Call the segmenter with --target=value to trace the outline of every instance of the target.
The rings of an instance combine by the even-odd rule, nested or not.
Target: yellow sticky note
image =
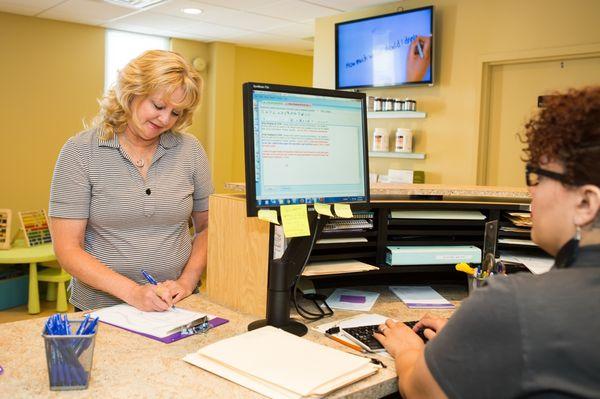
[[[343,218],[350,218],[354,217],[349,204],[341,204],[337,203],[335,204],[334,205],[334,211],[336,215],[337,216]]]
[[[316,212],[320,214],[325,215],[332,217],[334,217],[333,213],[332,215],[330,204],[328,204],[314,203],[314,208]]]
[[[296,205],[282,205],[280,208],[282,223],[285,237],[291,238],[292,237],[310,236],[310,231],[308,221],[307,208],[306,204],[298,204]]]
[[[273,210],[262,209],[258,211],[258,218],[261,220],[267,221],[278,225],[280,224],[278,220],[277,211]]]

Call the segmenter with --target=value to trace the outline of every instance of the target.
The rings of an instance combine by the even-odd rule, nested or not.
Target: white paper
[[[347,310],[364,311],[370,311],[380,294],[378,293],[358,290],[342,289],[336,289],[326,300],[328,305],[332,308]],[[343,295],[346,296],[365,297],[364,303],[358,303],[343,301],[341,300]]]
[[[90,315],[93,317],[99,317],[100,321],[136,332],[142,333],[156,337],[163,338],[172,334],[181,328],[202,318],[207,315],[180,308],[172,308],[163,312],[145,312],[127,304],[121,304],[96,310]]]
[[[525,255],[520,253],[505,251],[500,252],[500,260],[511,262],[520,263],[524,265],[534,274],[542,274],[548,272],[552,267],[554,263],[554,259],[548,256],[543,256]]]
[[[434,309],[438,308],[447,309],[454,308],[454,305],[447,300],[429,286],[390,286],[389,289],[410,308],[423,308]]]

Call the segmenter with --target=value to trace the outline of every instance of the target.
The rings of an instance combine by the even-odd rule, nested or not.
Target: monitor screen
[[[247,210],[249,216],[255,215],[258,209],[290,204],[333,203],[337,202],[352,203],[369,202],[366,113],[365,95],[361,93],[247,82],[244,86],[244,106]]]
[[[424,84],[433,84],[433,70],[432,66],[433,54],[433,6],[357,20],[335,24],[336,56],[336,89]]]

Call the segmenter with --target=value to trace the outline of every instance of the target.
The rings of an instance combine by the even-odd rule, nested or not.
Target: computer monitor
[[[369,193],[366,109],[365,95],[361,93],[259,83],[245,83],[243,87],[244,101],[244,128],[247,216],[255,216],[259,209],[295,204],[334,203],[369,203]],[[249,324],[250,330],[269,324],[297,335],[304,335],[307,330],[306,326],[290,319],[290,295],[310,255],[312,248],[328,217],[317,217],[314,212],[309,212],[310,236],[292,238],[281,258],[269,260],[269,271],[266,318]]]
[[[364,203],[369,201],[368,149],[365,94],[361,93],[261,83],[244,83],[244,98],[245,149],[247,216],[256,216],[258,208],[273,208],[288,204],[339,203]]]

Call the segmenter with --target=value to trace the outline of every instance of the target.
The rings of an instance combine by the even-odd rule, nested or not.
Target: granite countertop
[[[370,191],[372,199],[379,200],[409,199],[418,200],[420,195],[427,199],[430,197],[441,197],[445,200],[453,200],[470,198],[474,198],[492,201],[504,200],[504,201],[529,203],[531,199],[527,189],[518,187],[483,186],[471,185],[452,185],[430,184],[411,184],[389,183],[375,183],[370,185]],[[225,188],[235,192],[245,192],[245,183],[225,183]]]
[[[194,352],[204,345],[244,332],[254,317],[237,313],[209,301],[201,293],[182,300],[181,307],[220,316],[230,320],[227,324],[218,327],[205,334],[196,335],[170,344],[166,344],[101,323],[96,339],[90,384],[87,390],[65,392],[49,390],[42,330],[46,318],[38,318],[17,322],[0,324],[0,364],[4,369],[4,374],[0,376],[0,396],[16,398],[95,397],[128,397],[229,398],[263,398],[261,395],[185,362],[181,360],[186,354]],[[392,359],[377,355],[388,367],[374,375],[333,393],[330,398],[372,398],[384,396],[397,391],[397,382]],[[380,287],[382,293],[373,311],[404,321],[418,319],[426,311],[409,309],[384,288]],[[349,352],[353,351],[311,329],[309,323],[309,332],[306,337],[318,343]],[[443,288],[438,291],[456,304],[465,296],[465,292],[454,289],[445,290]],[[336,311],[333,318],[340,319],[357,314],[349,311]],[[436,311],[429,311],[446,317],[452,313],[448,310]],[[325,321],[313,322],[314,326],[334,319],[330,318]]]

